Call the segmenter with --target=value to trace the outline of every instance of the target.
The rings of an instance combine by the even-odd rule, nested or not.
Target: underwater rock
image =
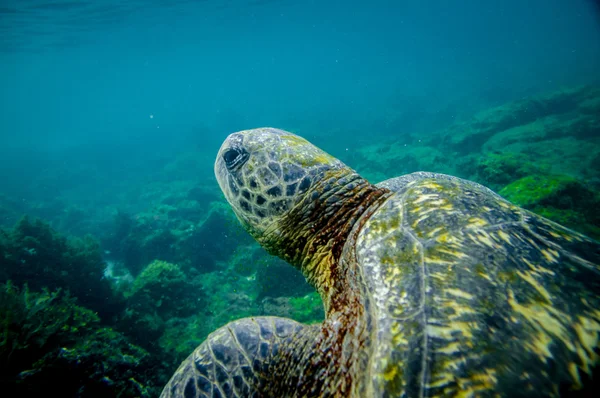
[[[151,308],[163,317],[168,318],[172,316],[186,316],[197,312],[204,304],[206,298],[200,286],[188,277],[184,273],[178,265],[159,260],[155,260],[147,266],[135,279],[129,291],[125,294],[128,304]]]
[[[502,189],[499,194],[513,203],[537,213],[554,221],[595,238],[600,238],[600,215],[597,210],[600,206],[600,195],[590,189],[580,181],[572,177],[563,175],[531,175],[513,182]]]
[[[530,162],[528,157],[521,153],[501,152],[497,152],[484,155],[477,158],[476,164],[474,172],[476,177],[473,179],[495,190],[499,189],[517,179],[534,174],[540,174],[549,167],[540,162],[536,163]]]
[[[558,208],[572,208],[578,205],[578,203],[587,204],[595,195],[576,179],[565,175],[556,175],[552,176],[544,175],[532,175],[517,180],[503,188],[499,193],[502,196],[513,203],[526,208],[532,208],[536,206],[550,206]]]
[[[62,288],[67,289],[78,298],[81,304],[98,312],[102,315],[111,313],[118,304],[108,281],[103,279],[105,266],[102,257],[99,244],[94,238],[88,235],[82,238],[71,237],[67,238],[57,232],[46,223],[38,219],[32,220],[24,216],[10,231],[1,231],[0,236],[0,258],[2,262],[2,274],[3,280],[11,279],[17,286],[27,282],[29,287],[36,290],[46,287],[50,289]]]
[[[458,123],[441,132],[441,141],[437,141],[439,146],[447,147],[459,154],[467,154],[480,151],[483,146],[491,137],[500,132],[532,123],[539,119],[552,115],[555,116],[580,111],[580,106],[593,108],[592,101],[600,97],[600,88],[592,86],[582,86],[553,92],[548,94],[531,97],[486,110],[479,113],[466,122]],[[430,137],[429,141],[434,143],[440,138],[437,134]]]
[[[26,286],[18,288],[10,282],[0,285],[0,336],[0,370],[2,374],[3,391],[13,391],[14,396],[45,396],[49,391],[60,396],[95,397],[99,396],[148,397],[156,395],[157,387],[161,385],[160,368],[152,364],[146,351],[132,344],[121,334],[109,328],[100,327],[98,316],[92,311],[78,305],[75,298],[62,289],[52,291],[45,289],[36,293]]]
[[[152,347],[164,331],[166,321],[174,317],[184,317],[203,312],[207,299],[201,285],[184,274],[179,265],[174,264],[159,260],[155,260],[144,268],[144,269],[135,279],[129,290],[125,292],[126,302],[127,307],[119,319],[119,329],[134,337],[136,342],[145,347]]]

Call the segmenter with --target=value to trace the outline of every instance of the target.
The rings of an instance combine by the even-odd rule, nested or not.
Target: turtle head
[[[346,168],[344,164],[297,135],[282,130],[271,128],[260,128],[251,130],[242,131],[229,135],[220,148],[215,163],[215,174],[221,189],[241,223],[256,240],[263,244],[265,234],[279,236],[279,221],[299,203],[303,200],[327,170]]]

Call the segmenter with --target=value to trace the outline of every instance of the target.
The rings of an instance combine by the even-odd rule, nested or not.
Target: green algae
[[[539,205],[543,204],[554,205],[563,200],[565,195],[571,197],[581,190],[580,184],[576,179],[569,176],[559,175],[552,176],[544,175],[534,175],[521,178],[504,187],[499,193],[502,196],[513,203],[526,208],[530,208],[535,205]]]
[[[290,317],[300,322],[309,324],[322,322],[324,318],[323,306],[321,298],[316,292],[313,292],[301,297],[292,297],[289,301],[293,309]]]
[[[525,177],[513,182],[502,189],[499,194],[515,204],[521,206],[560,224],[598,239],[599,235],[600,216],[596,210],[600,205],[600,195],[578,179],[563,175],[536,175]]]

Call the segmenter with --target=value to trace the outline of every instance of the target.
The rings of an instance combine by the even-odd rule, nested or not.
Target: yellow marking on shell
[[[473,295],[463,291],[459,289],[449,288],[444,290],[446,291],[445,292],[451,295],[469,300],[473,299]]]
[[[555,250],[551,249],[545,249],[541,250],[542,255],[546,258],[547,261],[551,263],[557,262],[557,258],[559,257],[559,253]]]
[[[589,373],[587,363],[595,363],[599,358],[595,351],[598,346],[600,329],[600,323],[596,320],[579,316],[578,317],[577,321],[573,326],[583,350],[586,350],[579,353],[581,357],[586,359],[583,361],[586,373]]]
[[[418,254],[420,250],[418,245],[416,244],[414,244],[413,247],[413,254]]]
[[[493,389],[497,383],[496,371],[493,369],[484,369],[483,372],[473,374],[466,378],[458,378],[457,381],[460,389],[456,395],[456,397],[471,397],[479,395],[478,393]]]
[[[575,388],[578,389],[582,387],[581,379],[579,373],[577,365],[573,362],[570,362],[568,366],[569,373],[570,373],[572,377],[575,382]]]
[[[552,335],[559,339],[569,350],[575,352],[576,348],[571,341],[571,337],[561,319],[568,325],[572,321],[567,314],[563,313],[548,305],[535,303],[530,305],[524,305],[517,302],[514,296],[514,291],[508,290],[508,302],[512,309],[523,317],[537,332],[533,337],[532,341],[525,344],[525,346],[537,355],[544,362],[552,356],[547,345],[552,341]]]
[[[455,248],[459,248],[463,247],[462,241],[458,240],[459,239],[455,236],[448,233],[444,233],[436,238],[436,242],[444,244],[451,246]]]
[[[427,325],[427,335],[430,336],[440,338],[446,340],[454,340],[457,332],[461,333],[466,339],[470,339],[473,337],[472,330],[476,329],[476,324],[472,322],[460,321],[449,321],[445,326],[437,325]]]
[[[437,280],[442,281],[446,281],[447,279],[447,275],[444,273],[436,272],[434,272],[430,274],[430,278],[431,277]]]
[[[477,228],[487,226],[489,223],[485,220],[481,218],[477,217],[471,217],[467,220],[468,222],[468,226],[467,224],[466,228]]]
[[[450,373],[442,373],[444,374],[439,374],[437,379],[427,384],[427,388],[434,388],[441,387],[445,386],[454,381],[454,376]]]
[[[453,341],[446,345],[446,346],[436,349],[436,353],[437,352],[450,355],[450,354],[454,354],[461,351],[459,342]]]
[[[450,248],[448,248],[440,247],[435,250],[439,253],[441,253],[446,254],[457,258],[461,258],[468,257],[468,255],[463,252],[457,251]]]
[[[428,201],[432,199],[436,199],[440,196],[437,194],[422,194],[424,195],[420,195],[417,199],[412,202],[415,204],[419,204],[423,202]]]
[[[466,358],[462,357],[463,356],[459,356],[457,357],[452,357],[444,361],[443,365],[445,369],[456,370],[460,369],[466,362]]]
[[[437,257],[428,256],[423,259],[423,262],[426,264],[444,265],[448,265],[450,266],[455,264],[455,262],[453,261],[443,260]]]
[[[524,239],[535,248],[538,250],[542,251],[542,250],[531,238],[528,237]]]
[[[509,244],[511,244],[510,235],[506,233],[503,231],[499,230],[497,233],[498,237],[503,240]]]
[[[401,272],[400,268],[397,266],[391,266],[386,268],[385,273],[386,271],[385,276],[384,278],[386,282],[390,282],[396,279],[400,279],[397,277],[400,277],[402,273]]]
[[[447,300],[446,302],[442,304],[444,307],[452,309],[455,312],[447,318],[453,320],[460,318],[465,315],[469,315],[476,314],[475,310],[469,306],[465,306],[458,303],[454,301]]]
[[[443,189],[444,187],[433,181],[425,181],[421,183],[420,186],[423,187],[431,189]]]
[[[424,208],[426,209],[421,208],[421,210],[418,214],[422,215],[427,215],[434,212],[438,211],[438,209],[436,208]]]
[[[555,275],[554,271],[548,269],[538,265],[533,264],[525,258],[520,259],[526,264],[527,264],[532,271],[536,273],[542,274]]]
[[[516,274],[531,285],[546,301],[547,303],[551,303],[551,296],[549,292],[535,279],[531,272],[516,271]]]
[[[475,242],[483,243],[485,245],[491,248],[496,248],[500,246],[493,242],[490,236],[486,231],[480,230],[479,230],[477,234],[468,236]]]
[[[553,356],[551,352],[549,347],[552,342],[552,339],[546,332],[538,332],[532,336],[532,342],[524,343],[529,349],[537,354],[545,363],[547,358],[552,358]]]
[[[485,266],[484,268],[482,264],[477,264],[475,267],[475,271],[478,276],[481,277],[494,284],[495,282],[485,271]]]
[[[427,205],[431,207],[432,206],[434,206],[438,208],[439,209],[444,208],[444,206],[448,204],[448,201],[444,198],[440,199],[434,200],[428,202]]]
[[[451,203],[447,203],[447,204],[442,205],[437,208],[437,210],[441,210],[450,212],[450,211],[454,209],[453,205]]]
[[[443,230],[445,228],[440,226],[441,227],[437,227],[427,233],[426,236],[429,238],[431,238],[439,232]]]
[[[429,213],[430,213],[436,210],[435,209],[428,209],[421,212],[421,214],[411,225],[413,229],[416,229],[417,225],[428,218],[429,216],[428,212]]]
[[[385,380],[388,381],[389,381],[393,380],[396,375],[398,370],[397,367],[392,365],[393,366],[390,366],[386,367],[386,370],[383,375]]]
[[[406,339],[401,327],[402,327],[402,323],[398,322],[393,322],[391,326],[392,340],[392,342],[396,347],[402,345],[408,345],[409,341]]]

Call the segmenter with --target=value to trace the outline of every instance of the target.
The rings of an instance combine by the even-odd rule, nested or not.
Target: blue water
[[[107,145],[118,140],[159,147],[177,140],[217,145],[227,132],[266,124],[297,130],[313,136],[347,130],[354,134],[398,134],[402,131],[382,131],[382,121],[391,106],[406,109],[406,127],[428,128],[435,121],[446,124],[455,114],[563,85],[597,81],[600,64],[600,28],[598,11],[591,1],[532,0],[456,1],[209,1],[188,2],[46,1],[3,1],[0,10],[0,127],[2,146],[23,146],[47,149],[97,142]]]

